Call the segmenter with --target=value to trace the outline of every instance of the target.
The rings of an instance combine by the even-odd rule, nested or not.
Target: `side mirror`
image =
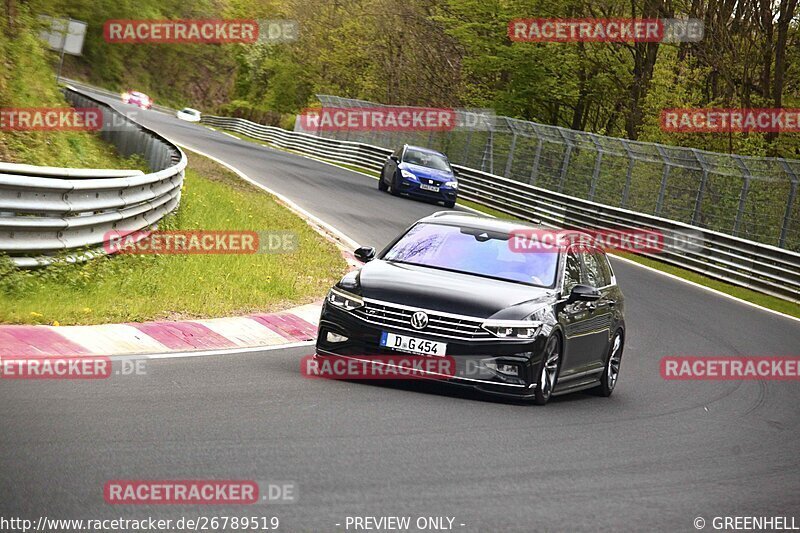
[[[595,301],[599,300],[601,296],[600,292],[596,289],[587,285],[579,284],[574,286],[568,298],[567,302],[570,303],[578,301]]]
[[[374,247],[360,247],[354,251],[354,255],[356,259],[360,261],[365,263],[371,261],[376,256],[376,251]]]
[[[393,154],[388,157],[388,159],[389,159],[395,162],[395,163],[399,163],[399,158],[395,155]]]
[[[459,177],[460,173],[457,169],[453,168],[452,169],[453,175],[457,177],[458,175]]]

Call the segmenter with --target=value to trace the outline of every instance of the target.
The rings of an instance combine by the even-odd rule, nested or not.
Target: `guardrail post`
[[[445,133],[440,133],[438,138],[439,140],[439,151],[440,151],[446,154],[448,153],[452,153],[451,149],[452,145],[453,131],[448,129]]]
[[[668,178],[671,168],[671,163],[669,157],[661,145],[655,145],[663,160],[664,168],[658,197],[654,214],[659,217],[662,211],[667,183]]]
[[[461,163],[463,165],[467,165],[469,155],[469,151],[472,139],[473,131],[470,129],[467,133],[467,137],[466,139],[464,151]]]
[[[703,173],[696,197],[695,205],[691,222],[692,225],[697,225],[702,207],[702,203],[708,177],[708,169],[702,155],[695,149],[690,149],[695,158],[701,166]]]
[[[734,159],[742,171],[743,175],[743,181],[736,218],[733,229],[733,235],[738,237],[740,230],[741,224],[746,204],[746,200],[749,190],[751,178],[751,173],[744,160],[739,155],[733,155]]]
[[[461,163],[463,165],[467,165],[469,160],[469,153],[471,146],[473,130],[468,131]]]
[[[630,149],[627,140],[621,139],[622,144],[629,159],[628,170],[627,168],[626,179],[623,187],[621,205],[622,208],[626,208],[628,204],[632,177],[632,173],[635,162],[636,161],[631,150]]]
[[[538,177],[539,168],[542,148],[543,146],[543,140],[537,132],[537,145],[535,153],[533,165],[532,165],[529,183],[534,186]]]
[[[785,159],[780,158],[781,163],[784,170],[791,180],[791,188],[787,204],[779,239],[779,247],[784,248],[786,247],[786,238],[791,222],[792,207],[797,195],[798,182],[798,178]]]
[[[512,137],[511,144],[509,150],[504,173],[504,177],[509,178],[511,173],[513,161],[517,140],[517,133],[512,127]]]
[[[154,166],[153,151],[153,145],[154,141],[152,136],[147,135],[145,141],[144,152],[143,150],[145,160],[146,160],[151,170],[155,168]]]
[[[483,155],[481,163],[481,171],[486,172],[486,168],[487,154],[488,152],[489,168],[489,173],[494,174],[493,161],[493,135],[494,131],[490,128],[488,138],[485,146]]]
[[[559,133],[564,141],[567,145],[566,151],[564,157],[560,171],[558,190],[559,193],[563,192],[564,187],[568,170],[570,160],[573,149],[573,145],[572,141],[567,138],[562,132],[561,128],[557,127],[556,129]]]
[[[595,164],[592,177],[588,199],[593,202],[599,178],[600,169],[602,161],[602,157],[604,152],[602,147],[593,134],[589,134],[597,150],[597,155],[595,159]]]

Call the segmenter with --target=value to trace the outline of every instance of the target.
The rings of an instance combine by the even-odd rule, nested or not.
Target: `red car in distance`
[[[132,104],[137,106],[142,109],[149,109],[152,107],[153,101],[149,96],[143,93],[135,91],[127,91],[122,94],[122,101],[127,104]]]

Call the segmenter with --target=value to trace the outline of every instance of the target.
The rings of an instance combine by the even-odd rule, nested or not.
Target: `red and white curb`
[[[42,356],[93,355],[142,358],[162,358],[233,354],[309,345],[315,341],[321,308],[321,303],[300,306],[278,313],[181,321],[168,321],[80,326],[0,325],[0,358],[12,356]],[[245,180],[273,195],[289,209],[306,221],[311,227],[334,243],[340,250],[350,270],[360,267],[360,263],[351,252],[359,245],[332,226],[305,211],[290,200],[259,183],[228,163],[190,147],[184,146],[224,166]]]
[[[77,326],[7,325],[0,326],[0,357],[17,356],[118,355],[157,354],[164,355],[186,352],[215,352],[256,350],[307,344],[315,340],[321,305],[309,304],[281,312],[266,314],[253,314],[248,316],[182,321],[162,321],[138,323]]]

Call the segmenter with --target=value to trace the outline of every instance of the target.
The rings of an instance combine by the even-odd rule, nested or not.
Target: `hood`
[[[554,299],[554,290],[451,272],[425,267],[374,260],[364,265],[358,276],[361,294],[366,298],[444,312],[473,316],[480,318],[493,318],[511,320],[524,319],[536,310]]]
[[[450,181],[454,180],[454,176],[451,172],[438,170],[431,168],[403,162],[398,165],[400,169],[409,171],[419,177],[433,179],[439,181]]]

